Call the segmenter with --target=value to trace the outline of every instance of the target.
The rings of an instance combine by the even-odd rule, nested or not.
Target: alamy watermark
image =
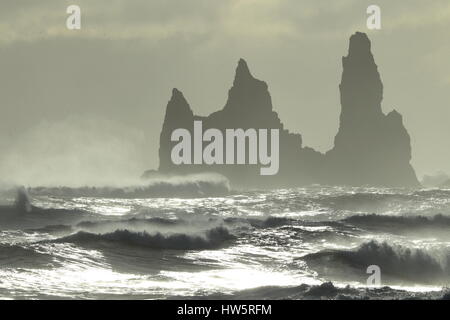
[[[368,287],[369,286],[381,286],[381,268],[377,265],[371,265],[367,267],[366,272],[367,274],[371,274],[368,278],[366,283]]]
[[[69,15],[66,20],[66,25],[67,29],[72,30],[80,30],[81,28],[81,8],[77,5],[71,5],[67,7],[66,12]]]
[[[381,8],[377,5],[370,5],[367,9],[366,13],[370,15],[367,19],[367,28],[370,30],[380,30],[381,28]]]
[[[277,129],[225,129],[225,136],[220,129],[210,128],[203,132],[202,121],[194,121],[193,138],[189,130],[182,128],[175,129],[171,135],[171,142],[179,142],[172,148],[171,155],[171,159],[173,163],[177,165],[185,164],[228,165],[261,165],[260,172],[261,175],[274,175],[278,173],[279,167],[279,130]],[[268,146],[269,133],[270,135],[270,153]],[[209,143],[203,148],[204,142]]]

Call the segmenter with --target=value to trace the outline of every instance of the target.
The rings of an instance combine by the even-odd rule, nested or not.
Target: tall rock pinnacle
[[[170,150],[172,149],[173,145],[170,138],[171,138],[172,131],[178,128],[184,128],[190,130],[192,129],[194,116],[192,110],[182,93],[178,89],[174,88],[172,92],[172,96],[167,105],[165,117],[162,130],[160,136],[160,144],[159,153],[160,163],[159,170],[162,172],[168,172],[174,168],[170,156]]]
[[[383,96],[383,87],[378,69],[371,51],[371,44],[366,34],[358,32],[351,36],[348,55],[342,59],[343,67],[343,72],[340,86],[342,113],[341,120],[347,120],[348,116],[352,122],[354,118],[362,116],[369,117],[376,116],[381,114],[381,103]]]
[[[366,184],[388,186],[417,185],[418,181],[409,162],[411,158],[410,138],[403,125],[401,115],[395,111],[386,116],[382,111],[381,103],[383,98],[383,85],[371,51],[371,44],[366,34],[358,32],[350,37],[348,56],[342,58],[343,68],[342,78],[340,86],[341,105],[340,126],[336,136],[334,149],[328,153],[330,168],[330,174],[336,182],[353,185],[359,185]]]

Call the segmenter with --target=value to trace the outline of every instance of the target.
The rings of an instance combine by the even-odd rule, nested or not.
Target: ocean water
[[[262,191],[233,191],[221,196],[145,197],[143,193],[110,191],[94,189],[44,188],[22,191],[20,199],[14,205],[15,190],[2,191],[0,211],[0,299],[177,299],[181,298],[302,299],[439,299],[448,297],[446,288],[450,283],[450,190],[435,189],[428,190],[317,187]],[[381,271],[381,285],[367,286],[367,268],[376,264]]]

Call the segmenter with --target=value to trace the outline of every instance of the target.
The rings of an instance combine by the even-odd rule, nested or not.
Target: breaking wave
[[[330,208],[341,210],[362,211],[372,212],[392,208],[400,204],[413,200],[414,195],[402,194],[380,193],[353,193],[351,194],[347,194],[323,198],[319,199],[319,203]]]
[[[367,278],[366,272],[366,268],[371,265],[376,265],[380,267],[383,276],[391,277],[400,280],[425,283],[449,283],[450,267],[449,269],[450,256],[446,253],[440,257],[420,249],[412,249],[407,247],[396,245],[390,245],[385,242],[381,243],[374,241],[363,243],[363,244],[355,250],[328,250],[307,255],[303,257],[311,268],[318,268],[319,273],[337,273],[341,272],[347,276],[353,274],[347,268],[351,268],[357,273]]]
[[[136,226],[141,227],[146,225],[167,226],[173,226],[181,224],[183,220],[177,219],[170,219],[158,217],[155,217],[143,219],[134,217],[129,219],[123,220],[111,220],[89,221],[83,221],[77,224],[75,227],[90,230],[98,228],[116,228],[116,229]]]
[[[448,289],[444,289],[439,291],[423,292],[411,292],[392,288],[387,286],[378,288],[361,288],[353,287],[348,285],[344,287],[337,286],[331,282],[325,282],[318,285],[303,284],[296,286],[270,286],[260,287],[234,292],[230,294],[219,294],[186,297],[176,296],[170,298],[183,299],[203,299],[228,300],[262,300],[269,299],[292,300],[393,300],[449,300],[450,296]]]
[[[450,217],[439,214],[431,217],[419,216],[414,216],[410,217],[406,216],[394,216],[370,214],[371,215],[358,215],[352,216],[343,220],[342,221],[353,225],[370,229],[389,229],[389,231],[396,231],[392,229],[411,231],[416,231],[419,229],[443,229],[446,231],[450,231]]]
[[[76,188],[68,187],[40,187],[30,188],[29,191],[33,196],[46,196],[50,195],[56,197],[86,197],[109,198],[120,198],[124,199],[133,198],[149,198],[172,197],[189,198],[223,196],[229,194],[230,190],[229,182],[225,177],[217,175],[194,175],[178,178],[174,177],[163,180],[154,180],[146,183],[134,186],[116,187],[80,187]]]
[[[97,234],[81,231],[75,234],[50,241],[56,243],[73,243],[83,245],[89,245],[96,246],[102,243],[111,243],[117,245],[143,247],[153,249],[191,250],[215,249],[223,246],[228,241],[236,239],[226,228],[218,227],[213,229],[207,230],[203,235],[193,235],[180,233],[176,234],[164,235],[160,233],[152,234],[145,232],[134,232],[127,230],[117,230],[111,233]]]
[[[288,218],[282,217],[274,217],[270,216],[265,218],[246,218],[230,217],[223,220],[224,222],[231,225],[236,224],[245,224],[255,228],[265,229],[266,228],[274,228],[278,227],[292,224],[293,220]]]
[[[118,230],[124,230],[135,233],[144,232],[151,234],[155,232],[164,233],[176,233],[178,232],[185,233],[188,229],[190,233],[201,232],[206,229],[220,228],[226,226],[227,231],[232,230],[238,232],[250,228],[261,229],[282,227],[287,226],[292,224],[291,219],[274,217],[270,217],[263,219],[249,218],[223,218],[212,216],[199,217],[188,219],[185,217],[184,219],[176,217],[169,218],[157,217],[143,217],[137,216],[132,218],[122,219],[85,220],[73,225],[53,224],[38,228],[31,228],[24,230],[27,232],[34,232],[45,233],[62,236],[66,236],[75,232],[86,232],[92,234],[109,234]]]
[[[412,194],[415,195],[423,197],[439,198],[448,199],[450,196],[450,189],[429,189],[427,190],[422,190],[416,191]]]

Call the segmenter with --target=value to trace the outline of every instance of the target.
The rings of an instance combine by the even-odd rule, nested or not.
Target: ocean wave
[[[35,187],[29,189],[30,194],[34,196],[74,197],[118,198],[126,199],[135,198],[156,198],[173,197],[186,198],[211,197],[228,195],[230,191],[229,181],[224,176],[208,175],[193,175],[182,177],[167,177],[166,180],[160,179],[151,181],[133,186],[115,187],[80,187],[76,188],[72,187]]]
[[[36,268],[47,267],[53,263],[53,259],[49,254],[43,253],[36,251],[36,248],[30,247],[25,247],[20,245],[12,244],[0,244],[0,264],[1,268]]]
[[[422,292],[414,292],[391,288],[387,286],[375,288],[364,288],[348,286],[342,287],[337,286],[331,282],[326,282],[316,285],[303,284],[294,286],[267,286],[237,291],[230,294],[213,294],[207,296],[203,295],[183,297],[180,296],[168,297],[178,299],[203,299],[226,300],[263,300],[267,299],[282,300],[448,300],[450,297],[450,292],[446,289],[438,291]]]
[[[276,217],[270,216],[265,218],[250,218],[230,217],[223,219],[224,222],[230,225],[234,225],[239,224],[248,225],[255,228],[259,228],[263,229],[268,228],[274,228],[292,224],[293,220],[288,218],[282,217]]]
[[[73,225],[55,224],[48,225],[40,228],[26,229],[27,232],[32,232],[47,233],[57,235],[67,235],[74,232],[87,232],[97,234],[111,233],[117,230],[126,230],[132,232],[146,232],[150,234],[156,232],[167,234],[167,233],[184,232],[187,230],[191,232],[198,232],[203,230],[226,226],[227,230],[241,231],[250,228],[262,229],[282,227],[286,227],[292,224],[293,220],[287,218],[277,217],[268,217],[263,219],[251,218],[223,218],[215,216],[206,216],[184,217],[184,219],[176,217],[164,218],[166,217],[155,217],[135,216],[128,219],[126,215],[125,218],[85,220]]]
[[[171,219],[159,217],[155,217],[143,219],[141,218],[134,217],[129,219],[104,220],[92,221],[83,221],[79,223],[74,227],[84,229],[108,228],[108,227],[117,229],[121,228],[125,228],[128,226],[137,226],[139,227],[147,225],[168,226],[180,225],[183,221],[179,219]]]
[[[44,227],[50,223],[57,224],[77,223],[91,214],[85,210],[56,208],[41,208],[33,205],[32,201],[27,189],[23,188],[19,188],[16,192],[16,199],[13,205],[0,206],[0,230],[11,229],[25,229],[40,228]]]
[[[110,233],[119,230],[126,230],[136,232],[141,232],[145,231],[150,233],[153,231],[162,230],[169,231],[184,230],[188,229],[193,230],[202,230],[209,227],[217,227],[223,224],[223,220],[218,218],[216,219],[209,218],[187,220],[179,218],[150,217],[150,218],[139,216],[128,218],[130,216],[124,216],[126,217],[103,219],[95,216],[93,220],[86,220],[70,225],[66,225],[62,224],[58,225],[51,224],[40,228],[32,229],[25,229],[29,232],[37,232],[54,234],[67,233],[78,231],[84,231],[94,233]]]
[[[59,224],[57,225],[48,225],[43,227],[26,229],[23,231],[32,233],[35,232],[43,233],[56,234],[60,234],[69,233],[73,231],[73,227],[69,225]]]
[[[415,195],[428,198],[442,198],[446,199],[450,198],[450,189],[439,189],[435,188],[437,189],[429,189],[417,191],[412,194]]]
[[[221,247],[228,241],[235,239],[235,236],[230,233],[226,228],[220,227],[208,230],[200,235],[183,234],[183,233],[164,235],[160,233],[152,234],[145,232],[133,232],[125,229],[103,234],[98,234],[81,231],[72,235],[49,241],[56,243],[73,243],[83,245],[99,246],[103,243],[108,243],[117,245],[143,247],[153,249],[191,250],[215,249]]]
[[[328,197],[317,199],[320,204],[335,210],[341,210],[360,211],[371,212],[388,209],[407,202],[414,200],[414,195],[391,193],[351,193],[342,195]]]
[[[355,215],[342,220],[340,221],[356,226],[371,230],[377,229],[385,230],[394,233],[413,232],[417,232],[418,230],[431,229],[432,232],[440,229],[448,233],[450,226],[450,217],[439,214],[431,217],[419,216],[395,216],[371,214],[369,215]]]
[[[407,247],[396,245],[391,245],[385,242],[381,243],[374,241],[364,243],[355,250],[327,250],[307,255],[301,258],[306,261],[308,265],[321,274],[347,278],[352,275],[361,279],[367,279],[366,268],[371,265],[375,265],[380,266],[382,277],[392,280],[410,281],[416,283],[449,283],[450,268],[449,267],[450,257],[447,252],[442,256],[435,255],[422,249],[412,249]]]
[[[248,219],[249,223],[254,227],[259,228],[272,228],[289,225],[293,223],[293,220],[288,218],[282,217],[269,217],[261,220],[259,219]]]

